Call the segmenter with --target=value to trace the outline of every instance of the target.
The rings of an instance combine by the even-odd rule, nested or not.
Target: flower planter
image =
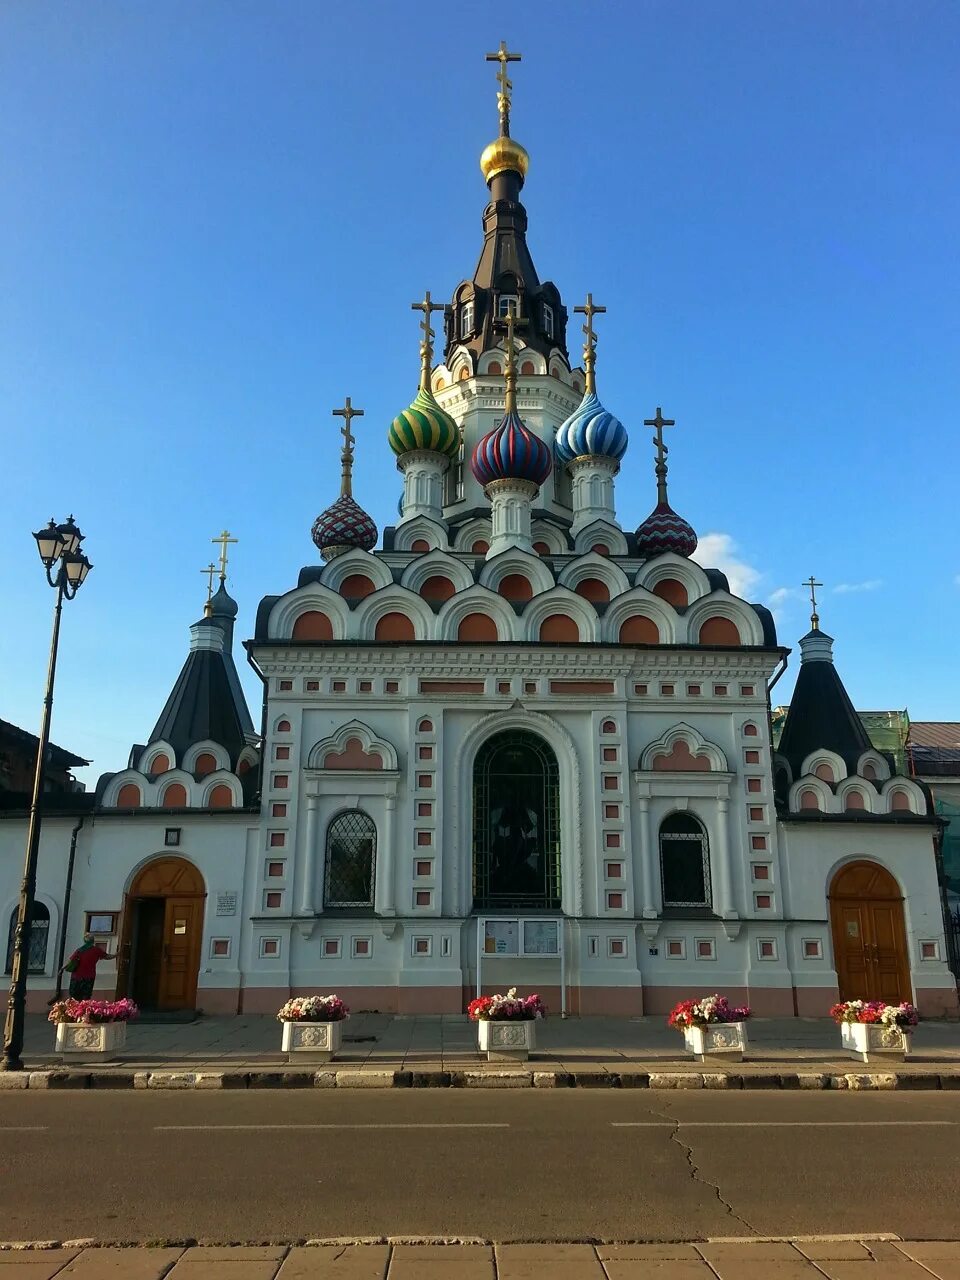
[[[903,1060],[911,1055],[912,1029],[873,1023],[858,1023],[844,1022],[840,1024],[842,1046],[852,1056],[865,1063],[874,1058]]]
[[[526,1061],[536,1045],[535,1020],[499,1020],[487,1019],[477,1021],[480,1052],[486,1052],[488,1061]]]
[[[62,1022],[56,1024],[56,1052],[66,1057],[81,1056],[88,1059],[99,1059],[112,1057],[125,1047],[127,1021],[100,1023]]]
[[[707,1058],[719,1057],[732,1061],[742,1061],[747,1047],[747,1037],[745,1021],[724,1023],[712,1023],[701,1026],[687,1027],[683,1028],[685,1048],[702,1062]]]
[[[285,1021],[282,1025],[282,1050],[288,1055],[288,1061],[331,1062],[342,1046],[343,1024],[342,1020],[329,1022],[307,1021]]]

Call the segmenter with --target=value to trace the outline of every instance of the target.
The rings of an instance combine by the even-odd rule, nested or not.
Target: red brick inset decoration
[[[170,768],[170,762],[167,755],[161,753],[156,756],[151,764],[149,772],[153,775],[158,775],[168,771]]]
[[[901,790],[893,791],[891,808],[895,811],[901,811],[910,809],[909,799],[906,793]]]
[[[702,624],[699,634],[699,643],[704,645],[735,646],[739,647],[741,643],[740,635],[735,623],[728,619],[719,616],[709,618]]]
[[[322,767],[326,769],[380,770],[384,767],[381,755],[374,751],[366,752],[361,741],[352,737],[347,740],[343,752],[329,752],[324,759]]]
[[[865,806],[863,797],[858,791],[849,791],[845,799],[845,808],[848,810],[864,810]]]
[[[815,791],[807,789],[803,791],[800,796],[800,808],[805,809],[816,810],[820,809],[820,802],[819,797]]]
[[[181,783],[172,783],[166,789],[163,795],[162,802],[162,807],[167,809],[187,807],[187,796],[185,788]]]
[[[317,610],[311,610],[300,615],[295,621],[292,634],[293,640],[318,641],[331,641],[333,637],[333,631],[330,619],[323,613]]]
[[[386,614],[378,620],[375,630],[375,637],[376,641],[410,642],[415,639],[415,631],[413,622],[407,615],[397,612],[391,612]]]
[[[495,643],[498,639],[497,627],[493,618],[481,613],[472,613],[465,616],[461,621],[458,628],[457,637],[459,642],[480,643]]]
[[[552,554],[551,549],[548,544],[542,541],[533,542],[533,549],[539,556],[547,556]]]
[[[471,548],[471,553],[475,555],[485,555],[489,549],[489,544],[485,541],[481,539],[474,542]]]
[[[195,763],[193,772],[199,776],[204,776],[216,770],[218,766],[216,759],[211,753],[201,753],[197,758]]]
[[[450,680],[420,680],[420,692],[424,694],[451,693],[480,694],[484,693],[484,682],[480,680],[476,681],[466,680],[462,681]]]
[[[271,809],[271,815],[274,817],[285,817],[287,814],[287,807],[286,803],[273,803]]]
[[[743,736],[758,736],[758,730],[756,724],[748,723],[743,726]]]
[[[453,582],[444,575],[434,575],[426,580],[421,587],[419,593],[425,601],[443,602],[452,597],[456,592],[456,588]]]
[[[574,643],[579,642],[580,638],[579,628],[575,620],[567,615],[559,614],[553,614],[544,619],[540,625],[539,636],[540,643]]]
[[[827,783],[833,784],[835,781],[835,775],[832,766],[826,763],[820,763],[814,771],[816,776]]]
[[[658,644],[660,640],[659,630],[656,623],[651,619],[642,615],[635,615],[623,621],[619,633],[619,642],[623,644]]]
[[[533,598],[533,590],[529,579],[524,574],[508,574],[498,583],[497,592],[503,598],[511,601],[524,602]]]
[[[659,597],[675,607],[684,607],[688,605],[689,599],[686,586],[678,580],[671,578],[665,578],[654,585],[651,589],[653,594]]]
[[[376,587],[373,581],[366,574],[353,574],[345,578],[340,587],[340,593],[344,598],[355,599],[361,599],[374,592]]]
[[[117,797],[116,808],[137,808],[141,806],[141,794],[140,789],[136,784],[130,783],[126,783],[120,789]]]
[[[425,553],[429,551],[429,545],[427,541],[423,539],[416,539],[411,545],[411,551],[417,553]]]
[[[276,727],[276,733],[289,733],[291,730],[291,725],[289,720],[284,719],[279,721]]]
[[[527,377],[535,375],[535,365],[530,361],[524,361],[520,369],[520,374]]]
[[[610,601],[610,593],[607,584],[599,579],[590,577],[582,580],[574,587],[575,593],[587,600],[596,603]]]
[[[679,738],[674,744],[669,754],[661,753],[654,758],[653,765],[653,771],[663,771],[706,772],[711,770],[711,764],[708,756],[700,754],[694,755],[685,739]]]
[[[873,781],[877,781],[877,775],[875,767],[872,763],[868,762],[863,766],[862,773],[863,778]]]
[[[488,376],[502,376],[502,366],[496,361],[491,361],[487,369]]]
[[[550,692],[555,694],[589,696],[614,694],[615,689],[614,681],[593,680],[571,680],[557,679],[550,681]]]
[[[208,801],[208,807],[213,808],[229,808],[234,807],[234,801],[233,794],[229,786],[225,784],[218,784],[211,791]]]

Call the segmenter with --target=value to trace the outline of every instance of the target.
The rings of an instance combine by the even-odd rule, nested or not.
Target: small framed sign
[[[174,847],[180,845],[181,832],[181,828],[171,827],[165,829],[165,833],[164,842],[167,847]]]
[[[97,935],[114,936],[117,931],[117,924],[118,912],[88,911],[86,915],[85,931]]]

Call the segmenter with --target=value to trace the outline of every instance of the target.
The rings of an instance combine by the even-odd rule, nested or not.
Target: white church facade
[[[353,406],[344,406],[341,494],[312,527],[321,561],[302,570],[296,587],[261,601],[247,655],[263,681],[262,722],[254,726],[235,672],[235,607],[222,582],[192,630],[188,658],[147,743],[132,748],[129,767],[44,817],[37,896],[29,1007],[43,1008],[61,955],[89,928],[119,946],[119,965],[100,965],[99,990],[129,994],[149,1008],[273,1013],[292,992],[337,991],[351,1007],[409,1014],[460,1013],[481,984],[539,990],[551,1008],[578,1014],[662,1014],[684,996],[718,990],[762,1015],[823,1015],[839,996],[914,1000],[928,1017],[957,1014],[957,982],[947,950],[936,819],[927,790],[872,747],[843,687],[817,616],[801,645],[798,687],[776,755],[770,739],[770,691],[788,662],[767,609],[734,596],[723,573],[695,563],[696,532],[669,504],[662,411],[642,422],[654,434],[656,503],[638,527],[620,520],[614,482],[628,444],[626,427],[597,398],[595,317],[604,310],[586,299],[582,367],[570,364],[566,310],[556,285],[540,282],[529,251],[521,192],[529,159],[509,131],[509,89],[502,84],[499,135],[480,161],[490,191],[478,268],[442,309],[424,297],[419,393],[388,429],[404,488],[398,523],[382,533],[352,497]],[[0,909],[15,911],[26,826],[23,811],[0,808]],[[443,314],[443,357],[434,361],[432,311]]]

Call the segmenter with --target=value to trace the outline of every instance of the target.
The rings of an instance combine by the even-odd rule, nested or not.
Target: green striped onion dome
[[[413,403],[393,420],[388,433],[388,442],[394,453],[399,457],[416,450],[428,450],[453,459],[458,453],[460,440],[459,429],[453,418],[443,410],[430,391],[421,387]]]

